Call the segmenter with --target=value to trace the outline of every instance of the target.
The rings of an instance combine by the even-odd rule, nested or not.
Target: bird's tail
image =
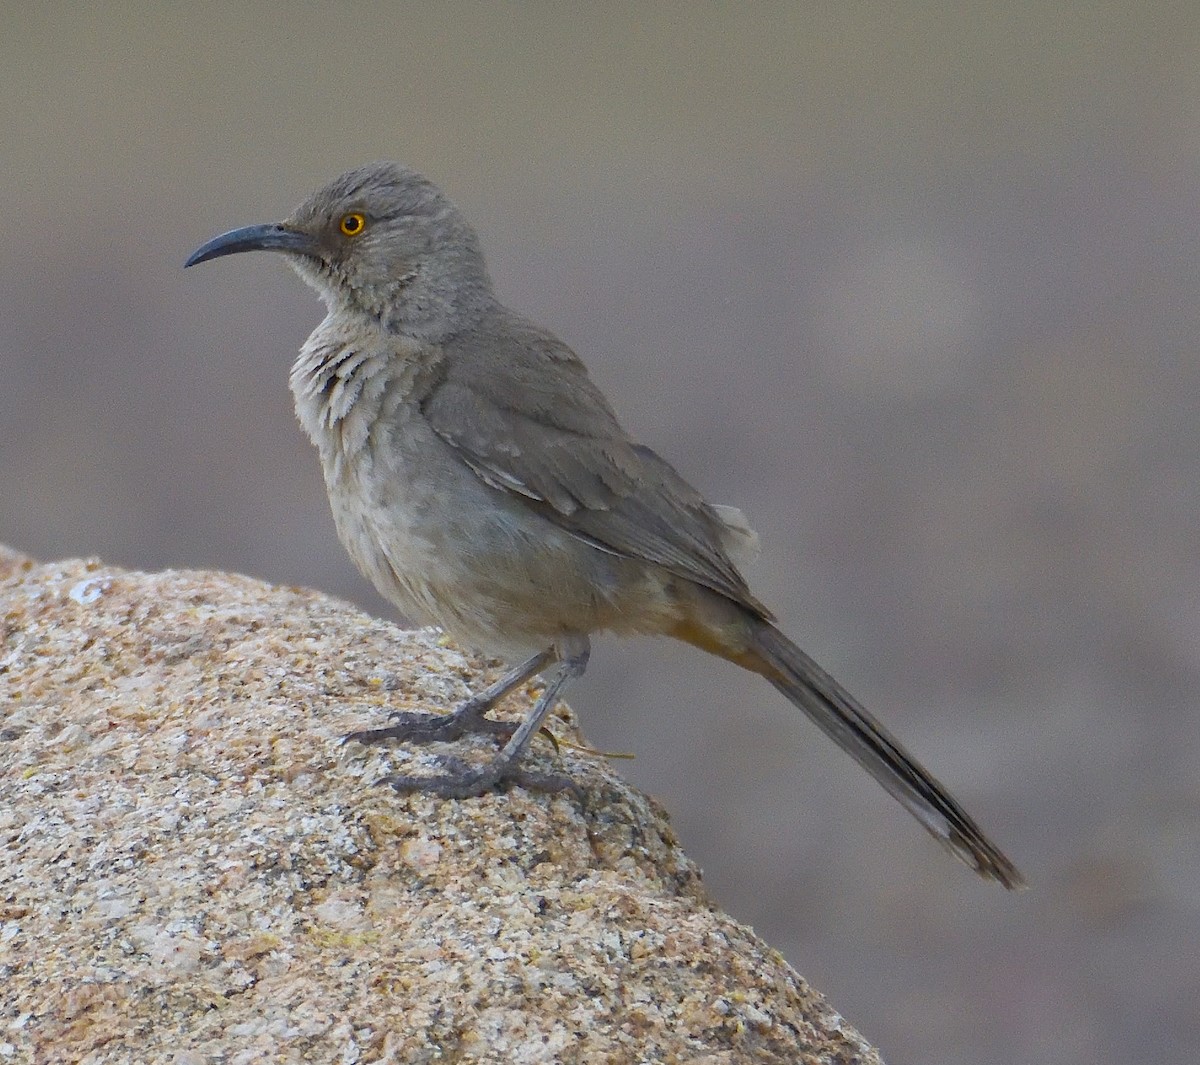
[[[768,621],[741,616],[749,625],[748,640],[735,650],[711,629],[702,635],[697,628],[675,634],[763,676],[793,703],[805,712],[833,741],[859,763],[935,837],[955,855],[985,878],[994,879],[1010,890],[1024,887],[1024,879],[1010,860],[987,837],[944,787],[902,747],[839,683]]]

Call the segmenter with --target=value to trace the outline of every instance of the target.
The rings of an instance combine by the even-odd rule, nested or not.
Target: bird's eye
[[[350,237],[357,236],[362,233],[366,226],[366,218],[362,213],[356,212],[346,213],[340,220],[339,225],[340,232],[344,235]]]

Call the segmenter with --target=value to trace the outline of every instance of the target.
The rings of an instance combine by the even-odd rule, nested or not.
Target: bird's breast
[[[365,326],[337,314],[330,314],[308,338],[291,370],[290,381],[297,418],[319,452],[327,475],[340,473],[341,467],[356,460],[369,445],[373,430],[392,415],[396,408],[411,399],[421,377],[437,359],[436,351]]]

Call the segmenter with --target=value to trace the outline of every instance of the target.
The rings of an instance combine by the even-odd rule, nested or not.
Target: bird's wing
[[[630,440],[577,356],[556,338],[514,316],[500,328],[456,338],[442,363],[443,373],[419,405],[432,430],[455,450],[463,462],[488,484],[524,501],[530,508],[601,550],[653,563],[719,593],[766,619],[770,613],[753,597],[725,547],[745,537],[744,517],[732,525],[655,452]]]

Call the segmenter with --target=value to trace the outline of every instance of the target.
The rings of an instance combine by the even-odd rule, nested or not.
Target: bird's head
[[[491,287],[476,234],[454,205],[437,186],[413,170],[395,163],[374,163],[347,172],[308,198],[283,221],[244,227],[221,234],[195,251],[184,264],[190,266],[225,255],[256,250],[282,252],[301,277],[321,294],[331,312],[361,315],[390,331],[433,341],[461,327],[491,301]]]

